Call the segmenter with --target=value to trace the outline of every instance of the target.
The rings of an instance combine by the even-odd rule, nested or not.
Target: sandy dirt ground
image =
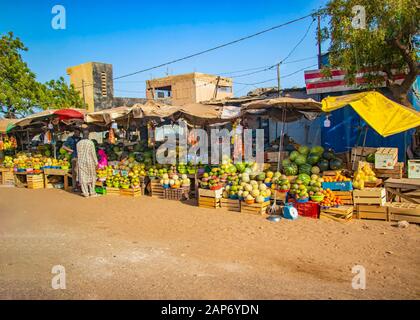
[[[59,190],[32,190],[2,187],[0,191],[0,299],[271,299],[420,299],[420,227],[412,224],[406,229],[400,229],[387,222],[355,220],[347,224],[304,218],[293,221],[270,222],[259,216],[225,211],[199,208],[192,203],[184,203],[147,197],[133,198],[110,196],[87,199]],[[51,286],[53,265],[64,265],[66,273],[66,290],[54,290]],[[363,265],[366,271],[366,290],[356,290],[351,287],[354,265]]]

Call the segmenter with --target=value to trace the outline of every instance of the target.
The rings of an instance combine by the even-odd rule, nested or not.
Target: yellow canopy
[[[381,135],[385,137],[405,131],[420,126],[420,112],[410,108],[401,105],[387,98],[378,92],[374,91],[365,92],[352,94],[335,97],[327,97],[322,100],[322,110],[325,112],[330,112],[343,107],[349,105],[376,131]]]

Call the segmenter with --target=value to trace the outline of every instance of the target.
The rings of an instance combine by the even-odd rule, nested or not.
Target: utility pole
[[[321,34],[321,30],[320,15],[318,15],[317,18],[317,30],[318,54],[318,69],[322,68],[321,67]]]
[[[281,91],[280,78],[280,63],[278,63],[277,66],[277,79],[278,93],[278,97],[282,96],[281,95]]]

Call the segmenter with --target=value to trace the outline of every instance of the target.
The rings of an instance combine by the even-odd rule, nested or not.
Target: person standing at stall
[[[82,193],[84,197],[96,196],[95,188],[96,178],[96,169],[98,162],[94,143],[89,139],[89,132],[86,128],[83,132],[83,138],[77,144],[77,154],[78,170],[79,182],[81,187]]]
[[[77,166],[77,150],[76,146],[79,141],[81,140],[80,133],[80,129],[76,128],[73,131],[73,135],[67,138],[66,142],[63,144],[62,148],[64,149],[71,154],[71,158],[72,176],[73,191],[76,192],[78,191],[77,183],[78,179],[77,174],[78,171]]]

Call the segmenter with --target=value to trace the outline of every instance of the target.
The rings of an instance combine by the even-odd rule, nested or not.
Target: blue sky
[[[273,1],[269,0],[251,1],[142,1],[93,1],[65,0],[45,1],[2,0],[0,15],[0,34],[11,31],[21,38],[29,50],[23,56],[40,81],[45,81],[63,76],[68,79],[65,71],[67,67],[89,61],[112,63],[115,77],[149,67],[227,42],[307,14],[325,4],[327,0],[317,0]],[[178,74],[196,71],[206,73],[217,74],[274,64],[286,56],[304,34],[311,22],[310,18],[228,47],[175,64],[114,82],[115,96],[144,97],[144,80],[169,74]],[[281,73],[286,75],[306,67],[316,64],[316,23],[314,23],[305,39],[288,60],[292,61],[307,58],[312,59],[282,66]],[[234,79],[234,92],[240,96],[255,87],[246,84],[268,80],[276,77],[275,69]],[[55,30],[51,27],[52,7],[57,4],[63,5],[66,9],[66,30]],[[295,75],[282,79],[282,87],[304,86],[303,70]],[[275,86],[277,81],[272,81],[256,86]]]

